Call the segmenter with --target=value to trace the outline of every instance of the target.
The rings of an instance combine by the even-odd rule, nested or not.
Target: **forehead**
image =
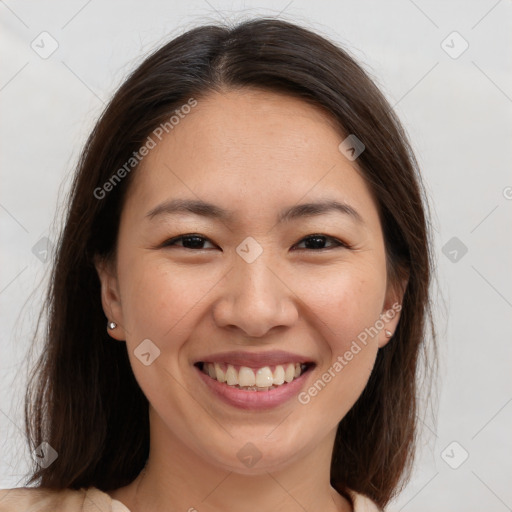
[[[174,196],[201,199],[223,205],[225,209],[245,210],[254,215],[266,208],[282,210],[283,204],[294,204],[303,199],[318,199],[325,195],[341,201],[350,201],[357,209],[376,210],[371,193],[356,164],[346,159],[337,148],[345,137],[330,116],[315,106],[290,96],[264,91],[246,89],[212,94],[198,100],[198,104],[173,127],[149,153],[136,171],[131,188],[132,201],[149,208]]]

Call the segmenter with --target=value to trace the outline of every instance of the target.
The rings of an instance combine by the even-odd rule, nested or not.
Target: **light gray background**
[[[403,0],[389,2],[284,0],[272,2],[208,1],[52,1],[0,1],[2,63],[0,81],[2,160],[2,185],[0,195],[1,258],[0,283],[1,330],[0,354],[0,488],[19,486],[30,459],[23,442],[22,400],[26,381],[24,362],[49,265],[43,253],[31,250],[43,237],[56,240],[56,206],[68,189],[70,173],[86,137],[109,96],[150,49],[198,24],[223,19],[237,20],[263,13],[307,25],[349,48],[374,78],[397,111],[409,133],[423,171],[433,209],[439,284],[436,297],[441,362],[438,390],[438,421],[427,415],[413,480],[388,510],[411,512],[434,511],[512,511],[512,425],[511,339],[512,283],[510,268],[512,248],[512,177],[510,173],[512,129],[512,46],[512,2],[508,0],[434,2]],[[58,49],[44,60],[31,47],[32,40],[40,46],[43,30],[58,42]],[[465,42],[452,32],[457,31],[470,47],[455,59]],[[460,463],[466,451],[470,457],[457,469],[450,468]],[[445,244],[455,236],[460,247]],[[468,249],[463,255],[460,242]]]

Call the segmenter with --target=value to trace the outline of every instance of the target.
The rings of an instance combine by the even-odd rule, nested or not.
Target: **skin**
[[[115,262],[97,261],[105,314],[119,326],[108,333],[117,340],[125,340],[134,375],[150,403],[150,455],[144,472],[128,486],[109,492],[133,512],[181,510],[215,511],[309,510],[350,511],[350,504],[329,485],[329,470],[337,425],[362,393],[372,370],[378,350],[388,342],[383,328],[361,350],[307,405],[294,398],[272,410],[247,412],[216,400],[198,377],[193,364],[202,356],[230,350],[260,351],[277,349],[305,355],[317,363],[304,388],[308,388],[342,356],[361,332],[402,299],[403,289],[388,282],[382,229],[376,203],[357,166],[337,149],[344,138],[324,112],[298,99],[273,93],[247,89],[209,94],[145,157],[131,184],[121,216]],[[162,202],[177,197],[206,200],[233,211],[233,218],[228,222],[186,214],[148,218],[145,214]],[[349,204],[362,216],[362,224],[345,214],[333,212],[276,224],[277,213],[285,207],[330,197]],[[249,264],[235,250],[248,235],[256,239],[264,252]],[[161,354],[147,367],[133,353],[143,339],[151,339]],[[252,468],[246,467],[236,455],[247,442],[254,444],[262,457]],[[207,239],[199,247],[178,241],[174,246],[162,247],[165,240],[192,232]],[[303,239],[318,232],[327,236],[322,250]],[[394,332],[400,316],[385,321],[385,329]],[[328,236],[349,244],[351,248],[339,246]]]

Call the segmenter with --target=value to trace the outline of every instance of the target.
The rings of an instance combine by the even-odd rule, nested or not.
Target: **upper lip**
[[[313,363],[314,361],[309,357],[284,351],[247,352],[239,351],[229,351],[205,356],[201,359],[197,360],[195,364],[202,362],[221,363],[225,363],[235,365],[253,367],[260,367],[277,365],[289,363]]]

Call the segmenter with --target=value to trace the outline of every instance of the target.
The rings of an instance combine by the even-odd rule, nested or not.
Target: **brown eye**
[[[305,249],[322,250],[332,249],[336,247],[343,247],[348,248],[348,245],[344,243],[333,237],[327,235],[319,234],[315,234],[304,238],[299,244],[305,243],[308,245]],[[329,247],[324,247],[326,241],[332,241],[336,245]]]
[[[182,247],[186,249],[206,249],[201,246],[205,243],[209,243],[213,245],[207,238],[197,234],[189,234],[183,235],[168,240],[162,244],[162,247],[168,247],[173,246]],[[183,243],[179,246],[178,242]]]
[[[298,245],[306,243],[306,247],[300,248],[301,249],[312,250],[316,251],[329,250],[338,247],[350,248],[349,245],[331,236],[320,234],[313,234],[302,239]],[[198,234],[188,234],[172,238],[164,242],[161,247],[179,247],[192,250],[201,250],[210,249],[204,247],[204,243],[210,243],[215,248],[216,246],[205,237]],[[326,243],[331,243],[331,246],[325,247]]]

